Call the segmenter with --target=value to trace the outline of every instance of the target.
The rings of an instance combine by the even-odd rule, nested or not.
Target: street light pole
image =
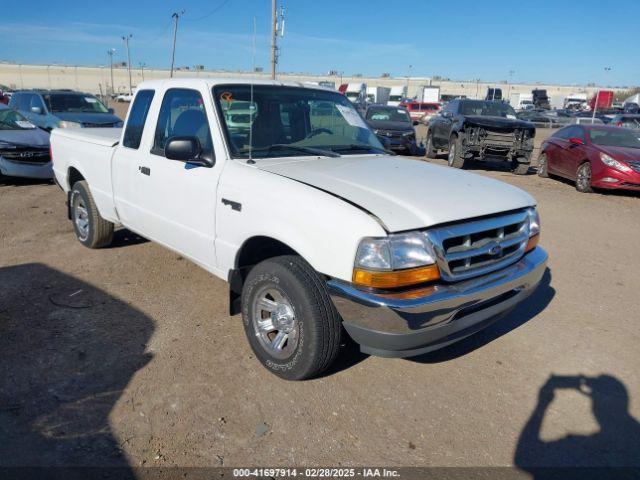
[[[170,78],[174,77],[173,76],[175,57],[176,42],[177,36],[178,22],[180,15],[185,14],[183,9],[180,13],[176,12],[172,13],[172,17],[174,20],[173,44],[172,50],[171,65],[170,74]]]
[[[412,65],[409,65],[408,67],[408,71],[406,85],[406,91],[405,95],[407,99],[409,96],[409,87],[410,77],[411,73]]]
[[[107,52],[110,58],[110,69],[111,89],[111,94],[115,93],[114,87],[113,66],[113,55],[114,55],[116,51],[113,47],[107,51]]]
[[[127,62],[129,81],[129,90],[130,96],[132,93],[132,82],[131,65],[131,61],[129,45],[129,39],[132,38],[132,34],[127,35],[129,36],[123,36],[122,38],[124,41],[126,46],[127,54]]]
[[[139,67],[140,65],[141,71],[142,81],[144,81],[144,67],[147,65],[143,62],[139,62]]]

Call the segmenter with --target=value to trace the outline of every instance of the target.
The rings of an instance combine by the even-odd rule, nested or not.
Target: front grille
[[[49,149],[47,147],[43,148],[31,147],[21,147],[13,149],[6,149],[0,150],[0,156],[10,161],[26,163],[46,163],[50,161]]]
[[[527,211],[523,210],[517,212],[476,220],[465,222],[428,230],[427,234],[434,247],[442,278],[448,281],[462,280],[495,271],[519,260],[524,253],[529,237],[529,223]]]
[[[627,162],[634,171],[640,173],[640,161],[634,160],[633,161],[629,161]]]
[[[397,139],[401,139],[407,131],[402,131],[384,130],[380,130],[379,136],[380,135],[385,136],[389,138]]]

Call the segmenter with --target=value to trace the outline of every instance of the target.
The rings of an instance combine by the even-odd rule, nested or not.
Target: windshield
[[[629,130],[621,129],[592,129],[587,131],[590,139],[593,144],[604,146],[622,147],[631,148],[640,148],[640,140],[637,134]]]
[[[213,94],[224,124],[226,137],[233,156],[239,158],[249,158],[250,150],[252,158],[259,158],[327,154],[331,156],[337,152],[344,154],[381,153],[384,148],[346,97],[336,92],[303,88],[266,85],[254,85],[253,89],[247,84],[241,85],[219,85],[213,88]],[[234,122],[224,113],[234,109],[233,105],[240,102],[251,106],[252,96],[255,115],[247,114],[243,122]]]
[[[47,94],[42,96],[51,112],[66,112],[89,113],[108,113],[108,109],[95,97],[90,95],[66,94]]]
[[[409,116],[407,111],[403,109],[393,108],[371,108],[367,110],[366,117],[367,120],[376,121],[385,121],[400,122],[411,123],[411,120]]]
[[[463,115],[497,116],[515,118],[516,116],[515,110],[510,106],[504,102],[473,100],[468,100],[466,101],[460,102],[460,113]]]
[[[26,118],[16,111],[8,108],[6,109],[0,109],[0,130],[16,130],[33,129],[36,127],[32,124]]]

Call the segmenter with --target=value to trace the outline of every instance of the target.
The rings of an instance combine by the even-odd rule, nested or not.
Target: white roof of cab
[[[161,89],[171,87],[181,87],[200,88],[204,86],[208,89],[221,84],[271,85],[278,86],[300,87],[319,90],[330,91],[336,91],[327,87],[300,82],[246,78],[236,78],[230,77],[228,78],[171,78],[160,80],[155,80],[145,81],[138,84],[136,91],[144,89]]]

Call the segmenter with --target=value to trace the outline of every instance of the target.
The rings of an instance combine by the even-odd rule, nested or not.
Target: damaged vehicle
[[[500,159],[511,163],[512,172],[519,175],[526,174],[529,168],[534,145],[535,127],[532,123],[517,119],[514,109],[504,102],[461,99],[449,102],[439,115],[432,118],[428,125],[426,145],[426,157],[435,158],[439,150],[447,150],[449,167],[464,168],[475,160]]]
[[[53,173],[49,148],[49,134],[34,125],[18,112],[1,104],[0,109],[0,177],[5,176],[41,179],[53,179]]]

